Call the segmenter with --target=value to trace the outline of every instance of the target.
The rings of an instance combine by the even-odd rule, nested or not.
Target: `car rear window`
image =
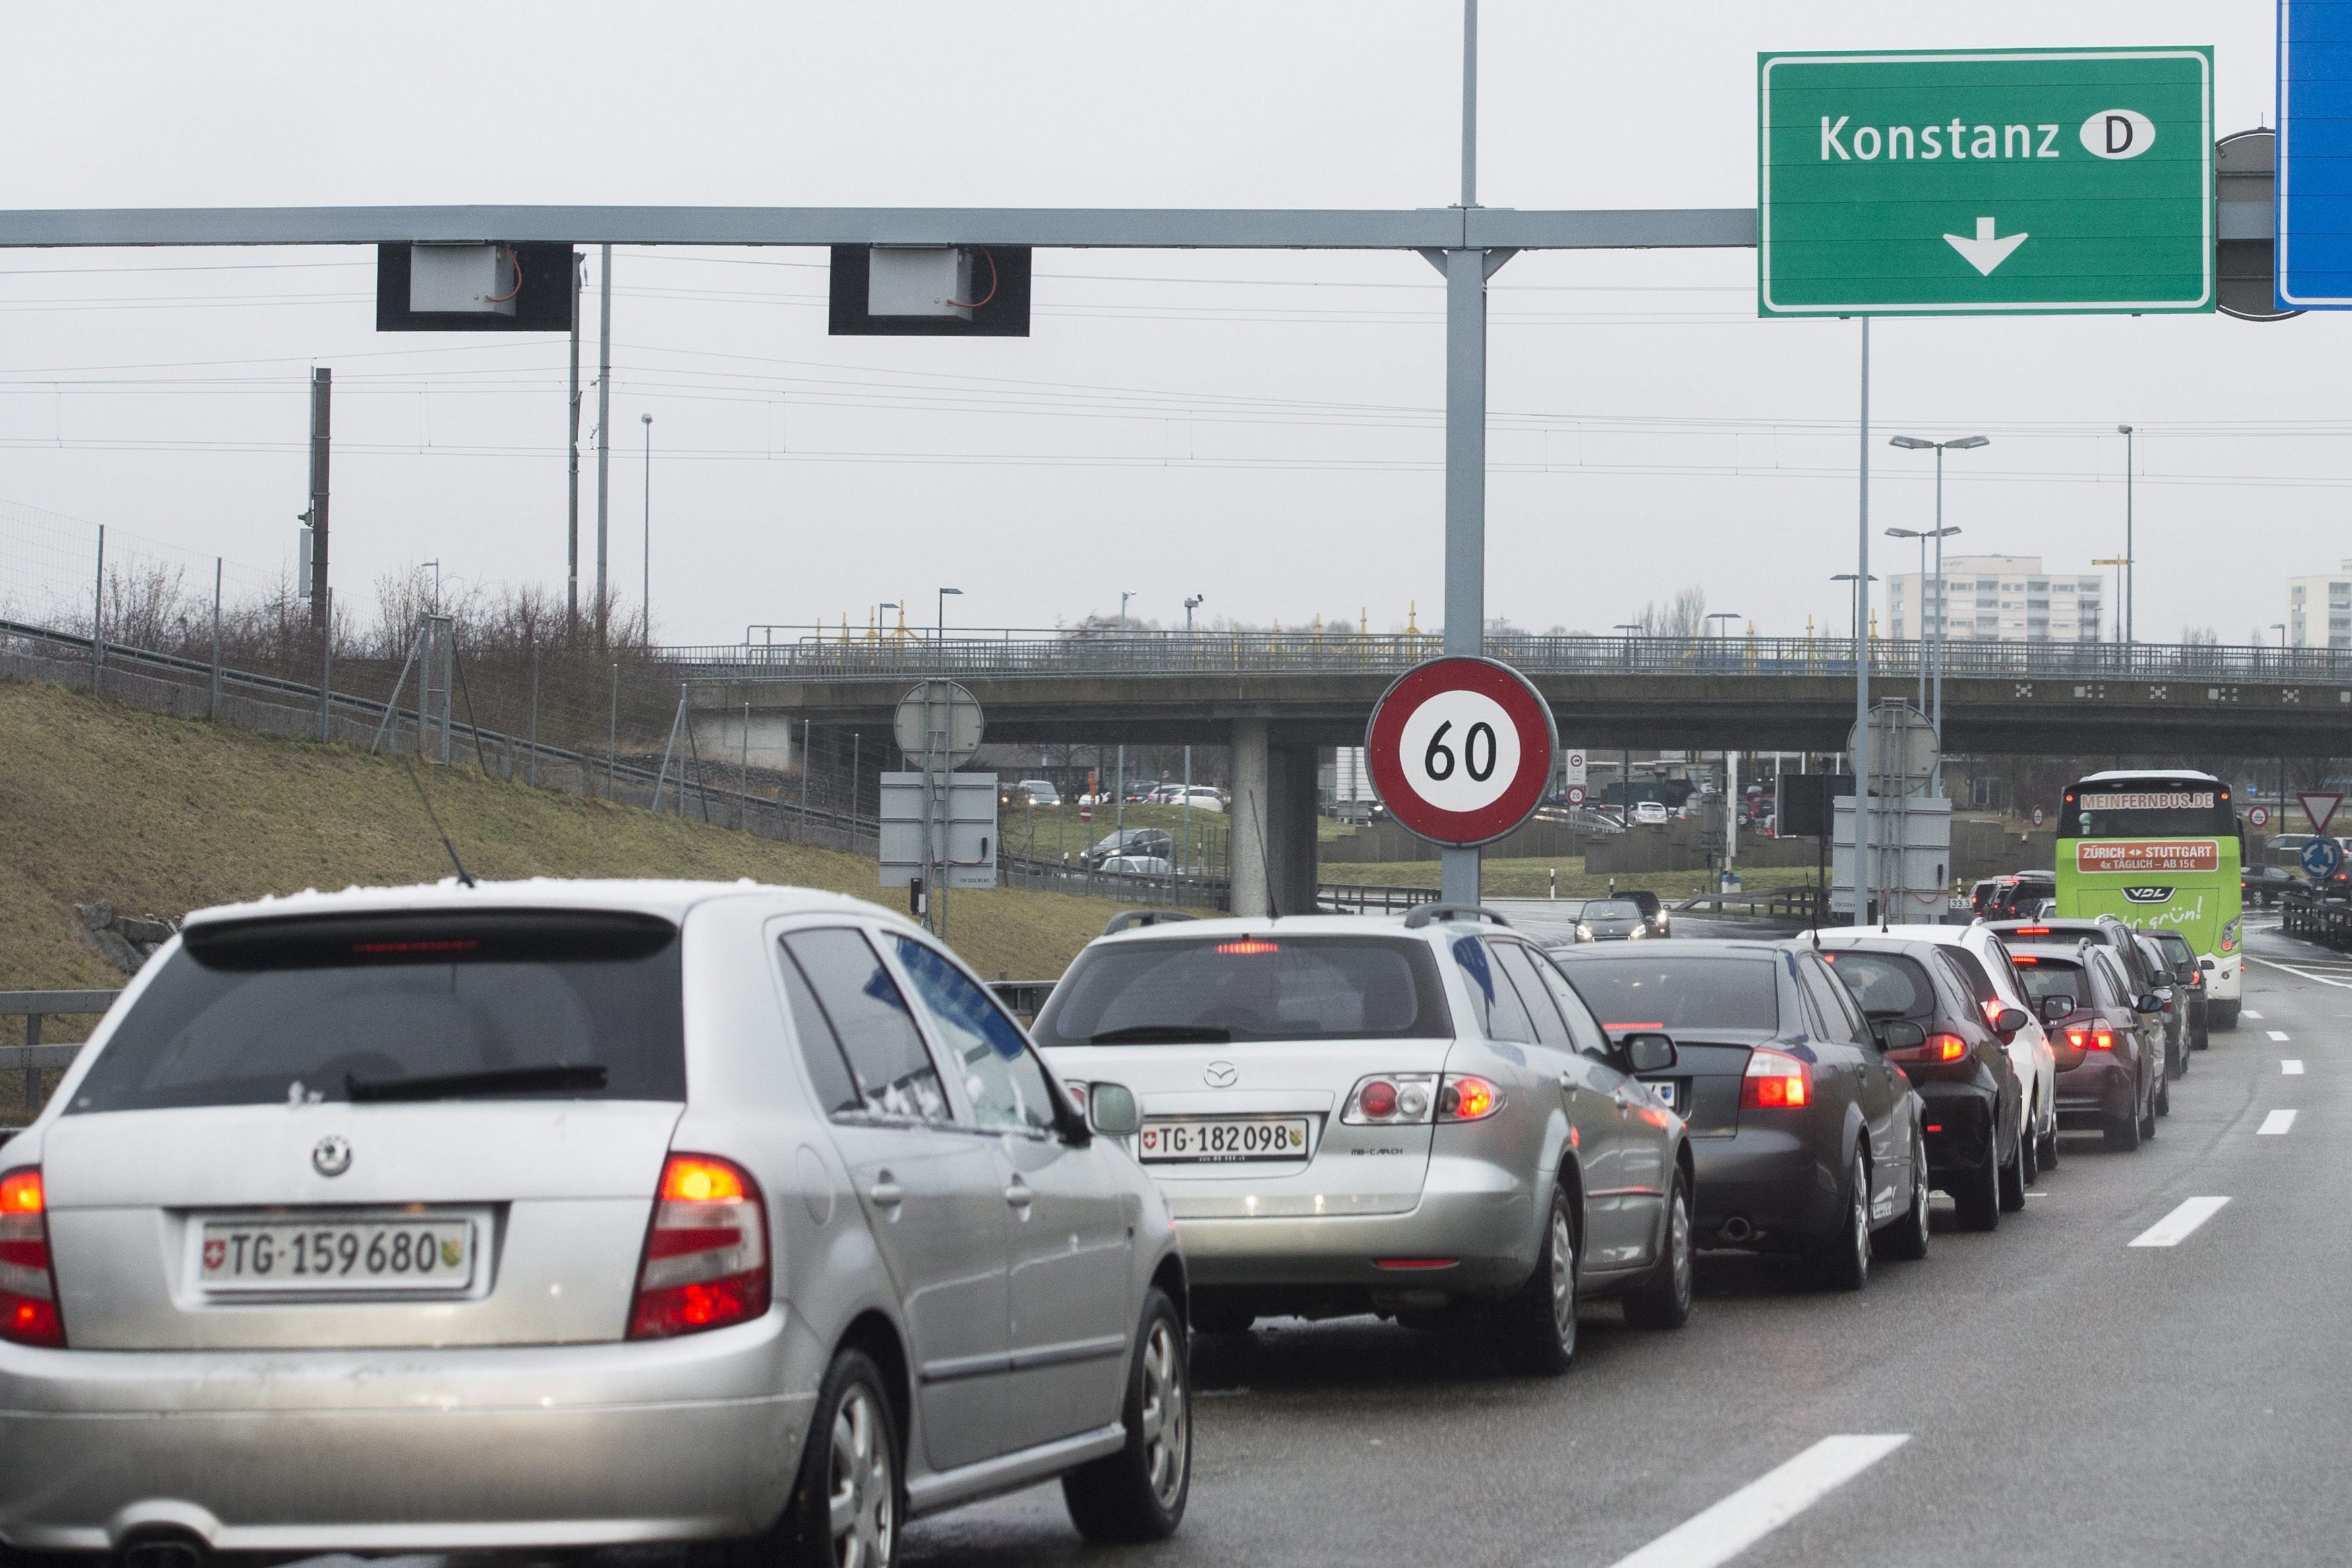
[[[1779,1028],[1779,988],[1770,957],[1713,956],[1663,959],[1641,958],[1570,958],[1559,966],[1573,987],[1608,1030],[1714,1029],[1772,1031]]]
[[[1932,1019],[1936,1011],[1933,984],[1923,965],[1908,956],[1847,949],[1825,952],[1822,955],[1867,1015],[1926,1022]]]
[[[685,1094],[681,965],[677,927],[667,920],[631,913],[530,910],[275,919],[195,926],[154,976],[97,1057],[66,1113],[317,1101],[362,1099],[436,1099],[480,1095],[683,1101]]]
[[[2030,955],[2015,956],[2013,959],[2019,976],[2036,1008],[2050,996],[2073,996],[2077,1008],[2087,1009],[2095,1003],[2090,983],[2080,964],[2068,959]]]
[[[1427,943],[1409,937],[1286,936],[1273,934],[1105,943],[1083,951],[1034,1023],[1033,1033],[1040,1046],[1218,1043],[1349,1038],[1359,1039],[1445,1038],[1454,1033],[1434,960]]]

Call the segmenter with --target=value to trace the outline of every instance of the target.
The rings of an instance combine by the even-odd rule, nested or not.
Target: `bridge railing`
[[[1437,635],[1312,630],[1232,632],[1003,629],[956,632],[942,637],[894,632],[839,635],[814,628],[777,640],[659,649],[656,657],[699,678],[912,678],[936,674],[979,676],[1399,672],[1442,652]],[[1966,641],[1947,643],[1940,660],[1948,678],[2291,683],[2352,680],[2352,650],[2245,645]],[[1502,633],[1486,639],[1486,653],[1533,674],[1836,675],[1853,673],[1852,643],[1826,638],[1617,637]],[[1924,645],[1916,640],[1879,639],[1870,645],[1870,668],[1876,676],[1918,675]]]

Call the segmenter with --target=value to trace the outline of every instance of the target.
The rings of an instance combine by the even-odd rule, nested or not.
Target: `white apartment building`
[[[2352,647],[2352,559],[2346,559],[2338,574],[2292,578],[2288,580],[2289,602],[2286,622],[2288,644],[2294,647],[2332,648]]]
[[[1947,556],[1943,564],[1948,639],[2015,642],[2096,642],[2102,638],[2105,580],[2098,575],[2055,576],[2045,573],[2042,557]],[[1888,580],[1889,636],[1910,639],[1936,633],[1937,617],[1930,602],[1935,578],[1914,571],[1894,574]]]

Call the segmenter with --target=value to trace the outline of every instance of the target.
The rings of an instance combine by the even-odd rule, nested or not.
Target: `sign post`
[[[1375,707],[1366,735],[1367,768],[1391,817],[1415,835],[1449,848],[1471,848],[1500,839],[1524,822],[1541,802],[1552,775],[1559,743],[1550,707],[1526,677],[1504,664],[1481,657],[1444,656],[1418,665],[1393,683]]]
[[[2179,48],[1776,53],[1759,55],[1759,313],[1764,316],[2212,311],[2216,305],[2211,49]]]

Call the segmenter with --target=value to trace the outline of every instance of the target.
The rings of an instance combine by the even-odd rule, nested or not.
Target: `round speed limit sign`
[[[2265,826],[2269,820],[2269,813],[2266,808],[2260,806],[2254,806],[2246,814],[2248,824],[2258,828]]]
[[[1539,803],[1553,770],[1559,743],[1549,706],[1526,678],[1507,666],[1482,657],[1444,657],[1418,666],[1395,681],[1375,707],[1367,734],[1367,762],[1374,784],[1393,819],[1418,836],[1458,848],[1484,843],[1501,837],[1523,822]]]
[[[1572,807],[1583,806],[1587,798],[1586,787],[1580,786],[1570,786],[1565,794],[1566,802]]]

